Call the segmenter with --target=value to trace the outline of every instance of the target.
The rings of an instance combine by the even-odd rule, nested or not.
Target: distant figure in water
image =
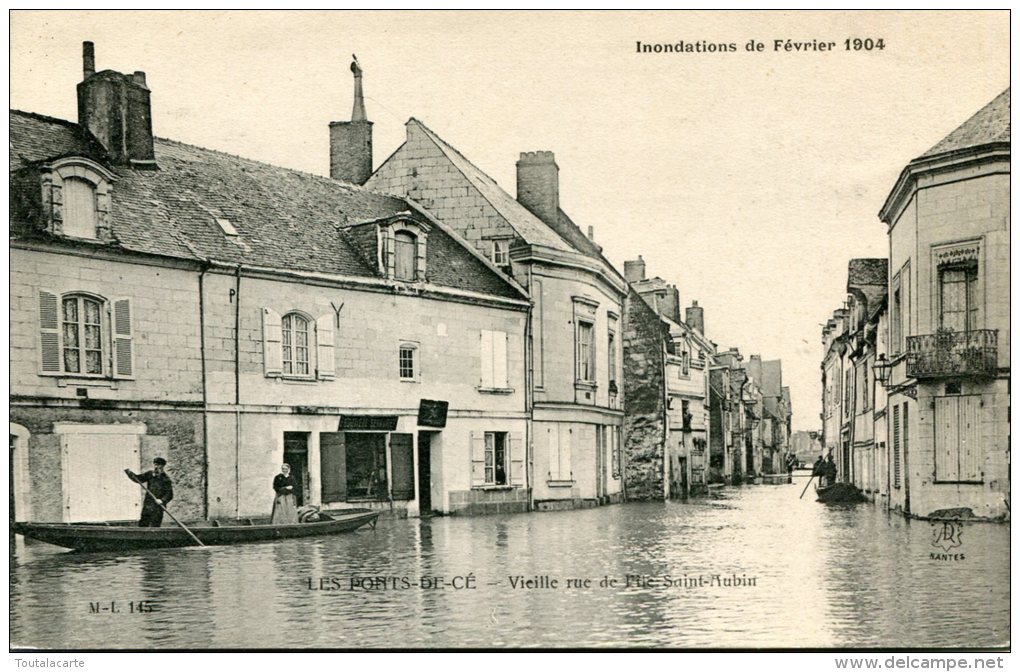
[[[824,475],[824,470],[825,464],[823,456],[819,455],[818,459],[816,461],[813,466],[812,471],[812,476],[816,476],[821,477]]]
[[[281,473],[274,478],[273,485],[276,496],[274,501],[271,520],[272,524],[295,524],[299,522],[297,513],[296,498],[294,492],[295,483],[294,479],[290,474],[290,466],[284,462],[281,468]]]
[[[830,453],[824,467],[824,474],[828,485],[832,485],[836,483],[837,469],[832,454]]]

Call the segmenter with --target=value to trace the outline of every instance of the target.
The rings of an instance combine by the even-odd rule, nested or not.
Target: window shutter
[[[264,370],[265,376],[281,376],[283,365],[282,358],[282,322],[280,314],[269,308],[263,308],[263,340]]]
[[[57,294],[44,290],[39,290],[39,297],[40,355],[40,372],[45,373],[61,373],[60,327],[59,318],[59,299]]]
[[[124,298],[113,301],[112,329],[113,335],[112,351],[113,357],[113,377],[118,378],[134,378],[133,347],[133,336],[131,320],[131,300]]]
[[[490,388],[494,387],[493,372],[493,331],[483,330],[480,333],[480,353],[481,375],[481,387],[486,388]]]
[[[493,365],[493,387],[502,388],[508,388],[507,373],[507,332],[492,332]]]
[[[320,317],[316,320],[317,374],[320,380],[331,380],[335,378],[334,330],[334,324],[335,314],[328,314]]]
[[[472,431],[470,437],[471,467],[471,486],[477,486],[484,485],[485,481],[485,436],[483,432],[478,432]]]
[[[516,487],[524,487],[526,484],[525,469],[525,446],[522,432],[509,432],[510,448],[510,484]]]
[[[566,427],[560,425],[561,436],[559,456],[560,462],[559,466],[560,478],[564,480],[572,480],[572,445],[573,441],[572,428]]]
[[[557,425],[553,425],[547,428],[547,447],[549,470],[549,478],[552,480],[560,480],[560,460],[559,431]]]

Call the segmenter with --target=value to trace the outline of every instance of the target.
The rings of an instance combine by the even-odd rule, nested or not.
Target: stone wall
[[[63,512],[63,478],[74,478],[73,474],[62,474],[62,450],[61,435],[54,433],[54,423],[76,423],[94,425],[145,425],[145,432],[141,435],[139,460],[142,471],[152,468],[152,458],[162,455],[168,462],[167,471],[174,484],[174,499],[169,510],[184,521],[204,518],[206,485],[202,411],[198,407],[194,410],[134,410],[111,408],[90,408],[15,406],[10,409],[10,422],[27,429],[28,477],[22,492],[16,491],[16,498],[22,502],[30,502],[33,521],[61,521]]]
[[[664,333],[660,319],[635,292],[630,291],[625,309],[624,344],[624,378],[626,387],[624,430],[625,493],[628,500],[663,499],[665,417],[664,413],[663,344],[669,333]]]

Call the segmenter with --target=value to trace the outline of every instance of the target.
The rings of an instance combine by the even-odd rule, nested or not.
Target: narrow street
[[[870,504],[841,508],[815,503],[812,491],[798,499],[806,479],[801,475],[792,485],[728,487],[690,503],[633,503],[586,510],[510,516],[446,517],[381,521],[376,530],[329,538],[152,553],[74,555],[44,544],[20,543],[11,563],[11,638],[14,646],[103,648],[364,647],[494,646],[675,647],[873,647],[910,645],[920,647],[994,646],[1009,643],[1008,525],[966,524],[950,554],[935,546],[935,524],[890,515]],[[130,614],[142,601],[152,612]],[[600,585],[607,576],[617,586]]]

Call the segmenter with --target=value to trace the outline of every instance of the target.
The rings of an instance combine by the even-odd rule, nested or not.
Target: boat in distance
[[[843,504],[858,503],[867,501],[860,489],[850,484],[842,483],[837,483],[816,488],[817,501],[826,504]]]
[[[188,530],[204,545],[210,546],[338,534],[352,531],[369,524],[374,529],[379,511],[365,509],[351,509],[319,514],[319,520],[290,524],[272,524],[268,518],[245,518],[234,520],[212,520],[186,523],[187,529],[173,524],[161,527],[139,527],[133,522],[105,523],[43,523],[21,522],[14,524],[13,531],[26,537],[78,551],[120,551],[158,549],[194,546],[198,545]]]

